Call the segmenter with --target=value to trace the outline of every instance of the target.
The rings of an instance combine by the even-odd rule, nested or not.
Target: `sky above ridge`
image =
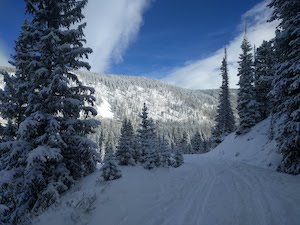
[[[177,86],[193,89],[203,89],[218,88],[221,84],[221,78],[219,70],[224,52],[224,46],[228,48],[228,58],[230,81],[230,86],[235,88],[238,81],[237,75],[237,63],[241,42],[244,35],[244,25],[247,20],[247,37],[251,44],[259,46],[263,40],[268,40],[274,37],[274,33],[277,22],[267,23],[271,13],[267,5],[269,1],[249,0],[245,1],[235,0],[220,1],[215,0],[90,0],[84,11],[85,19],[87,25],[85,32],[88,46],[93,48],[94,53],[88,58],[94,72],[104,73],[123,74],[155,78]],[[0,66],[6,66],[10,55],[14,53],[14,42],[18,36],[20,27],[24,18],[24,0],[0,0]]]

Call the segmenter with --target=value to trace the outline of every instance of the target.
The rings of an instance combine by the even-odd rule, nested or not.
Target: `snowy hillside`
[[[249,133],[243,135],[237,136],[233,133],[227,136],[222,143],[218,145],[215,149],[208,153],[208,156],[216,158],[225,159],[236,160],[260,167],[267,168],[276,169],[282,159],[281,155],[277,153],[277,149],[275,140],[269,140],[270,124],[270,119],[266,119],[258,124],[252,128]]]
[[[116,121],[120,121],[126,117],[131,119],[135,125],[139,120],[138,116],[145,101],[149,109],[149,113],[150,117],[162,124],[169,123],[166,126],[170,127],[170,123],[176,126],[180,125],[182,127],[186,126],[190,129],[199,127],[208,134],[213,124],[218,102],[218,90],[189,90],[180,88],[165,84],[157,80],[147,78],[121,75],[107,75],[78,71],[76,72],[82,80],[82,81],[96,89],[96,103],[100,119],[112,119]],[[234,91],[233,96],[233,102],[236,102],[236,96]]]
[[[62,225],[81,224],[96,225],[100,223],[106,225],[201,225],[235,225],[239,224],[248,225],[298,225],[300,220],[300,176],[292,176],[273,171],[280,160],[280,156],[276,152],[275,141],[268,141],[269,119],[257,124],[247,135],[237,137],[233,134],[229,135],[220,145],[209,153],[197,155],[185,155],[185,162],[180,168],[159,168],[149,171],[139,166],[120,167],[123,175],[120,179],[110,182],[105,182],[100,179],[100,171],[96,172],[84,179],[63,196],[58,205],[53,207],[35,220],[33,225]]]
[[[149,116],[157,121],[159,132],[164,134],[170,137],[171,129],[179,127],[192,135],[197,130],[202,131],[206,136],[210,136],[210,131],[214,123],[218,101],[219,90],[188,90],[166,84],[158,80],[142,77],[119,75],[109,75],[92,73],[87,71],[76,71],[83,83],[95,88],[96,103],[95,107],[98,112],[98,119],[102,121],[101,129],[105,130],[106,136],[110,136],[113,139],[118,136],[123,118],[130,118],[135,128],[140,121],[138,116],[141,111],[144,101],[149,109]],[[235,109],[236,104],[236,91],[232,90],[232,102]],[[14,72],[14,68],[0,68],[6,70],[10,73]],[[3,87],[3,83],[0,81],[0,87]]]

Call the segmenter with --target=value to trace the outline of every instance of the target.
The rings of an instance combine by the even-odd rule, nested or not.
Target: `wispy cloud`
[[[4,44],[3,46],[1,39],[0,42],[0,66],[7,66],[9,65],[8,62],[5,49]]]
[[[240,46],[244,37],[244,26],[246,22],[248,26],[247,33],[247,37],[251,44],[258,46],[262,43],[263,40],[269,40],[275,36],[275,29],[278,23],[277,21],[270,23],[266,22],[270,17],[272,11],[267,7],[268,1],[263,1],[242,15],[240,26],[236,28],[241,32],[229,43],[225,44],[228,51],[228,65],[230,81],[230,86],[235,89],[238,82],[237,71],[238,64],[237,63],[239,55],[241,52]],[[200,59],[196,61],[187,63],[182,67],[173,69],[163,80],[174,85],[192,89],[204,89],[219,88],[221,84],[220,67],[224,52],[223,47],[206,58]]]
[[[112,63],[117,63],[122,62],[124,53],[130,43],[136,39],[139,30],[143,23],[143,13],[150,4],[151,0],[90,0],[84,11],[86,18],[87,26],[85,30],[87,45],[93,49],[93,53],[89,56],[89,61],[93,71],[99,72],[103,72],[109,68]]]

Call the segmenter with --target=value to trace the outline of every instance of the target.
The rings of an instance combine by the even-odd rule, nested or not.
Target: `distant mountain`
[[[115,137],[118,136],[121,123],[124,118],[128,118],[132,120],[134,126],[137,127],[140,120],[138,115],[141,111],[144,101],[149,109],[149,115],[157,122],[157,126],[160,133],[170,137],[181,135],[183,129],[189,134],[193,134],[196,130],[200,130],[205,136],[209,136],[212,127],[214,123],[218,101],[219,90],[190,90],[177,87],[166,84],[160,81],[143,77],[120,75],[116,75],[98,74],[86,71],[74,71],[84,83],[95,88],[96,92],[96,102],[95,107],[99,113],[97,117],[102,123],[100,130],[104,130],[105,137],[115,143]],[[235,109],[236,104],[236,91],[232,89],[232,102]],[[12,73],[13,73],[13,68],[2,68]]]

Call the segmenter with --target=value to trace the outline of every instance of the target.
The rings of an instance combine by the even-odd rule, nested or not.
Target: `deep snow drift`
[[[34,221],[34,225],[69,225],[73,224],[106,225],[239,225],[298,225],[300,220],[300,176],[293,176],[275,172],[276,165],[280,160],[280,156],[276,152],[275,143],[267,140],[268,121],[264,121],[255,127],[248,134],[236,138],[234,134],[229,135],[222,144],[208,154],[198,155],[185,155],[185,164],[178,168],[159,168],[149,171],[139,166],[133,167],[120,167],[124,176],[120,179],[110,182],[104,182],[100,180],[100,172],[96,172],[84,179],[71,190],[61,198],[61,202]],[[267,168],[262,168],[247,164],[252,164]]]

